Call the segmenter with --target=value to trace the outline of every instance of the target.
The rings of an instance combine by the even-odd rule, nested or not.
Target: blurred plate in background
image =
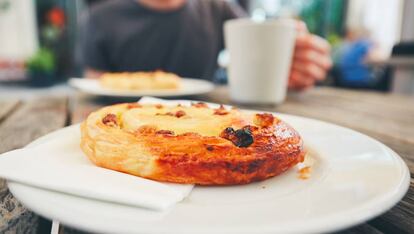
[[[214,86],[211,82],[203,80],[184,78],[181,79],[181,87],[176,90],[114,90],[102,87],[96,79],[76,78],[71,78],[68,83],[73,87],[83,92],[90,94],[104,96],[127,97],[155,96],[160,97],[165,97],[184,96],[201,94],[209,92],[213,90]]]

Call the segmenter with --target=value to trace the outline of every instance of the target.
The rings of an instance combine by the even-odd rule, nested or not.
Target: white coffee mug
[[[272,104],[278,104],[283,102],[286,96],[288,79],[294,47],[296,34],[295,21],[290,19],[278,19],[261,22],[256,22],[249,19],[234,19],[226,22],[224,30],[226,47],[230,57],[230,61],[228,69],[230,96],[233,101],[241,103]]]

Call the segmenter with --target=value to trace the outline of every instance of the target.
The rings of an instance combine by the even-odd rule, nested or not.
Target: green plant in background
[[[50,49],[46,48],[42,48],[37,51],[35,55],[29,59],[26,63],[27,69],[31,72],[35,72],[54,73],[55,71],[55,57],[53,53]]]
[[[62,8],[50,3],[44,13],[40,14],[39,19],[40,24],[39,29],[40,35],[39,35],[41,47],[34,55],[26,61],[26,65],[31,82],[35,86],[45,86],[50,85],[57,79],[59,68],[59,60],[62,37],[63,37],[65,26],[65,14]]]
[[[271,18],[276,17],[285,16],[287,15],[297,17],[305,22],[310,32],[326,38],[332,35],[336,35],[338,36],[343,35],[345,20],[345,12],[347,4],[347,0],[251,0],[251,6],[253,13],[258,9],[266,13],[267,17]]]
[[[330,33],[326,38],[327,40],[332,46],[336,46],[342,43],[343,42],[343,38],[338,35],[339,34],[334,33]]]
[[[11,3],[10,4],[10,0],[0,0],[0,14],[3,10],[3,12],[7,11],[10,7]]]
[[[300,18],[307,24],[309,31],[313,33],[321,36],[326,38],[334,34],[339,36],[343,33],[344,21],[344,10],[346,7],[346,1],[340,0],[310,0],[305,3],[300,12]]]

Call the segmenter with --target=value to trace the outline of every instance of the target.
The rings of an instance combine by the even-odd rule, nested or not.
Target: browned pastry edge
[[[82,136],[81,147],[85,153],[93,162],[99,166],[155,180],[169,182],[190,184],[213,185],[246,184],[254,181],[258,181],[281,174],[298,163],[303,161],[305,154],[301,137],[294,129],[284,122],[269,114],[257,114],[254,118],[254,124],[247,125],[239,129],[224,129],[219,136],[203,136],[197,133],[176,134],[172,131],[167,129],[159,129],[144,126],[133,132],[127,132],[122,129],[117,115],[110,113],[111,107],[107,107],[98,111],[99,118],[91,120],[91,116],[83,123],[81,128]],[[117,104],[117,108],[129,110],[133,104]],[[213,111],[223,113],[227,111],[222,107]],[[208,108],[197,104],[190,108]],[[170,116],[178,119],[186,113]],[[146,108],[139,105],[131,108]],[[133,163],[146,165],[137,167]]]

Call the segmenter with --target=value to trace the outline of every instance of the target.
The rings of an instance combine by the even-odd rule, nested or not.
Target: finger
[[[308,89],[312,87],[312,85],[304,84],[300,84],[293,82],[289,82],[288,87],[289,90],[302,91]]]
[[[294,82],[290,81],[288,84],[288,89],[291,90],[301,91],[302,90],[307,86],[299,84],[298,84]]]
[[[296,88],[294,89],[299,89],[307,87],[310,87],[314,85],[314,79],[309,78],[309,77],[304,74],[300,72],[296,71],[293,70],[290,75],[289,82],[289,87]]]
[[[303,92],[312,88],[314,86],[296,86],[292,87],[288,87],[289,90],[300,91],[298,92]]]
[[[304,78],[309,79],[317,80],[319,81],[324,80],[324,79],[326,75],[326,71],[313,63],[306,63],[294,62],[292,66],[292,71],[298,72],[304,75]]]
[[[295,51],[294,56],[294,60],[295,62],[308,63],[313,63],[318,66],[325,70],[331,69],[332,65],[332,61],[329,55],[319,53],[313,50],[305,49],[299,49]]]
[[[299,48],[309,48],[316,51],[327,54],[330,53],[330,46],[328,42],[320,37],[315,35],[309,34],[299,34],[296,39],[296,49]]]

